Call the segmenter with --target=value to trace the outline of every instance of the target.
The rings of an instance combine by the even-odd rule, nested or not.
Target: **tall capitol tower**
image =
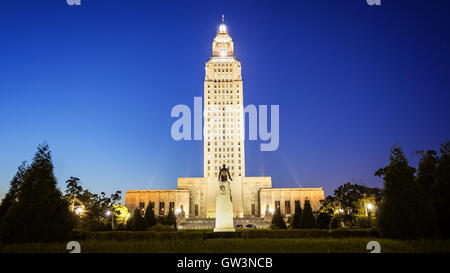
[[[205,66],[204,99],[204,177],[208,177],[217,178],[220,167],[224,164],[229,168],[231,175],[233,179],[245,176],[244,130],[243,96],[243,86],[241,74],[241,64],[234,56],[234,45],[222,17],[222,22],[212,44],[212,56]]]
[[[222,21],[212,43],[212,56],[206,64],[205,69],[204,94],[204,119],[203,126],[204,158],[203,177],[178,177],[177,189],[165,190],[127,190],[125,204],[130,211],[138,207],[143,215],[148,206],[152,207],[156,216],[166,216],[171,211],[175,211],[180,228],[213,228],[216,215],[216,199],[219,186],[218,173],[224,163],[227,167],[233,180],[230,183],[233,210],[234,224],[245,225],[249,224],[262,228],[270,226],[270,219],[275,208],[280,208],[282,215],[287,218],[295,213],[295,207],[297,203],[303,206],[304,200],[309,199],[314,210],[320,209],[320,200],[324,199],[324,193],[322,188],[272,188],[272,178],[268,176],[258,176],[252,177],[246,176],[245,166],[244,137],[245,131],[244,126],[243,83],[241,73],[241,65],[234,55],[234,45],[222,15]]]

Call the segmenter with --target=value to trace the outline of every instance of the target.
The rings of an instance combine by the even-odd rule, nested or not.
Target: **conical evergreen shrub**
[[[151,227],[157,224],[157,223],[153,209],[151,205],[148,205],[145,212],[144,217],[144,219],[146,223],[147,227]]]
[[[295,212],[293,218],[292,228],[297,229],[299,228],[299,226],[302,214],[302,209],[299,203],[296,203],[295,208]]]
[[[301,218],[299,226],[299,228],[304,229],[310,229],[316,227],[314,215],[313,214],[311,205],[309,200],[305,200]]]
[[[285,223],[281,214],[280,208],[277,208],[275,211],[275,212],[272,219],[272,228],[279,229],[287,229],[287,227]]]
[[[131,220],[132,222],[131,226],[133,231],[141,231],[146,230],[146,223],[143,217],[142,217],[138,208],[137,207],[134,211],[133,216]]]

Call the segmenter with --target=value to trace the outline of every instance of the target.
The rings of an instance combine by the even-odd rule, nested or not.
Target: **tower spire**
[[[222,15],[222,24],[224,24],[224,15]]]

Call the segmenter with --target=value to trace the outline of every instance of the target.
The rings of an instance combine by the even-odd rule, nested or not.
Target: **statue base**
[[[216,210],[215,225],[214,232],[234,232],[235,230],[233,220],[233,206],[230,195],[230,190],[226,190],[224,194],[218,194],[216,200]]]
[[[214,228],[214,232],[235,232],[235,228]]]

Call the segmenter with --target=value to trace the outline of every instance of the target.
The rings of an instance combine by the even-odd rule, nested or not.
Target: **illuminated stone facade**
[[[265,217],[267,209],[273,208],[279,203],[283,214],[287,216],[294,213],[295,201],[300,202],[303,208],[304,199],[308,198],[311,202],[313,209],[318,209],[320,205],[319,201],[325,198],[322,188],[298,188],[272,189],[271,177],[246,177],[245,172],[243,90],[240,62],[234,57],[234,44],[227,30],[226,25],[222,22],[212,44],[212,56],[205,66],[204,97],[204,126],[203,130],[204,152],[204,177],[178,178],[178,190],[152,190],[127,191],[125,205],[132,210],[137,207],[145,207],[151,202],[155,204],[155,214],[167,214],[168,210],[160,210],[160,205],[168,206],[171,201],[178,215],[182,211],[185,218],[215,218],[216,197],[218,186],[218,174],[220,167],[224,164],[228,167],[232,177],[231,190],[233,205],[233,216],[238,218]]]

